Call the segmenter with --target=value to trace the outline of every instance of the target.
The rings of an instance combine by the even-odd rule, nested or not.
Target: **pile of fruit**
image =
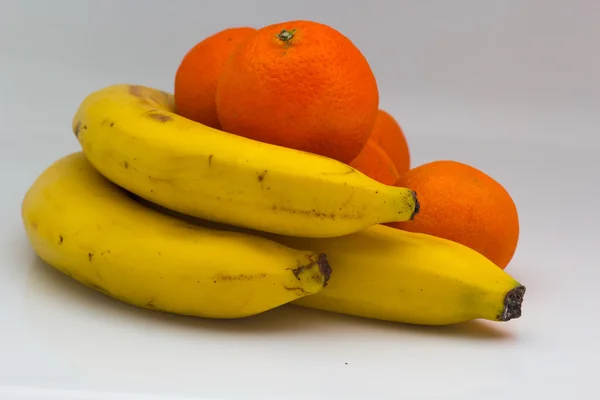
[[[201,41],[184,56],[175,75],[173,94],[146,86],[119,84],[99,89],[82,100],[71,125],[82,150],[55,161],[33,183],[22,202],[22,220],[32,248],[43,260],[73,279],[111,297],[147,309],[208,318],[237,318],[251,316],[288,303],[362,317],[416,324],[443,325],[479,318],[503,322],[520,317],[525,288],[504,270],[515,253],[519,232],[517,210],[510,196],[499,183],[473,167],[454,161],[438,161],[411,168],[408,143],[394,116],[380,108],[377,81],[365,57],[349,39],[331,27],[311,21],[291,21],[258,28],[228,28]]]

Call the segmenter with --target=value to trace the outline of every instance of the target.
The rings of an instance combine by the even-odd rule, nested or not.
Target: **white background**
[[[0,399],[120,399],[193,397],[207,399],[461,399],[598,398],[597,378],[600,266],[596,255],[600,240],[600,168],[594,159],[600,151],[600,3],[596,1],[523,0],[385,1],[164,1],[2,0],[0,16],[0,154],[1,194],[0,315]],[[84,288],[38,261],[27,243],[20,219],[20,200],[37,175],[54,160],[79,148],[70,130],[71,119],[82,98],[91,91],[113,83],[139,83],[171,91],[176,67],[187,50],[205,37],[229,26],[249,25],[256,27],[291,19],[310,19],[329,24],[351,38],[367,57],[377,77],[381,95],[380,106],[395,115],[406,132],[415,165],[438,159],[452,159],[473,164],[501,182],[512,194],[520,212],[521,236],[518,251],[507,270],[528,287],[521,318],[502,325],[480,322],[441,328],[423,328],[360,319],[287,306],[249,320],[211,321],[160,315],[121,304]]]

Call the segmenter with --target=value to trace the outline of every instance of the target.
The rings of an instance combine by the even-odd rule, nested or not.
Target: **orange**
[[[186,53],[177,70],[175,78],[174,95],[176,111],[181,116],[220,130],[220,125],[217,115],[215,101],[217,82],[226,60],[230,55],[235,46],[242,40],[256,32],[256,29],[248,27],[236,27],[226,29],[204,39]]]
[[[370,138],[363,149],[359,154],[349,165],[371,178],[387,185],[394,185],[399,177],[398,173],[392,161],[385,151]]]
[[[415,168],[401,176],[396,185],[410,188],[416,192],[422,209],[413,221],[388,224],[407,231],[426,233],[458,242],[479,252],[503,269],[507,266],[515,253],[519,236],[519,220],[516,206],[509,194],[501,184],[483,172],[471,166],[453,161],[435,161]]]
[[[389,113],[384,110],[380,109],[377,114],[371,138],[385,151],[394,164],[397,171],[401,174],[406,173],[410,168],[410,154],[407,140],[402,129],[396,120]]]
[[[361,52],[346,36],[326,25],[310,21],[291,21],[271,25],[258,29],[257,33],[242,42],[233,52],[226,64],[218,82],[216,101],[218,117],[224,130],[228,132],[264,142],[314,153],[348,163],[356,157],[367,141],[374,126],[379,102],[379,94],[376,80],[368,62]]]

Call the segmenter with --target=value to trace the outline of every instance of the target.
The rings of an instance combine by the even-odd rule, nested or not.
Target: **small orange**
[[[416,191],[421,205],[421,211],[413,221],[388,224],[407,231],[426,233],[458,242],[479,252],[503,269],[508,265],[516,250],[519,236],[519,220],[516,206],[511,197],[502,185],[483,172],[471,166],[453,161],[436,161],[419,166],[402,175],[396,185],[409,188]]]
[[[392,161],[385,151],[370,138],[363,149],[359,154],[349,165],[373,179],[387,185],[394,185],[399,177],[398,173]]]
[[[397,171],[401,174],[407,172],[410,168],[410,154],[407,140],[401,127],[391,114],[381,109],[377,113],[375,124],[371,137],[387,154],[395,165]]]
[[[176,111],[181,116],[220,130],[220,124],[216,113],[215,97],[217,86],[217,80],[221,73],[226,60],[234,48],[241,41],[256,32],[256,28],[244,27],[236,27],[226,29],[204,39],[187,52],[179,66],[175,77],[174,96]]]
[[[374,125],[379,103],[379,94],[376,79],[365,57],[352,41],[332,27],[312,21],[291,21],[262,27],[253,35],[238,46],[227,61],[218,83],[216,100],[218,117],[224,130],[228,132],[264,142],[319,154],[348,164],[355,158],[368,140]]]

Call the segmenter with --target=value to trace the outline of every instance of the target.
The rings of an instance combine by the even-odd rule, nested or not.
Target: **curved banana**
[[[279,234],[306,237],[333,237],[355,232],[378,223],[411,220],[420,209],[415,193],[410,189],[383,185],[343,163],[322,156],[259,142],[210,128],[174,114],[172,95],[151,88],[134,85],[113,85],[94,92],[84,99],[74,117],[72,127],[87,158],[101,174],[132,193],[169,209],[208,220]]]
[[[320,293],[296,300],[295,304],[307,307],[376,319],[424,325],[442,325],[458,323],[474,319],[483,319],[503,322],[521,317],[521,307],[526,288],[480,253],[458,243],[431,235],[408,232],[382,225],[377,225],[360,232],[343,237],[317,240],[297,238],[266,236],[284,245],[299,248],[306,247],[327,253],[329,261],[336,267],[335,279]]]
[[[119,300],[141,307],[186,315],[216,318],[233,318],[253,315],[320,291],[328,281],[331,271],[324,254],[295,250],[257,236],[196,226],[160,213],[137,202],[124,191],[101,176],[80,151],[55,162],[40,175],[27,192],[22,203],[22,218],[28,238],[35,252],[48,263],[79,282]]]
[[[458,323],[474,319],[484,319],[501,322],[519,318],[526,288],[507,273],[478,252],[458,243],[431,235],[408,232],[382,225],[375,225],[357,233],[333,238],[299,238],[266,233],[205,221],[175,212],[138,198],[140,203],[157,211],[199,226],[209,226],[220,229],[254,234],[293,248],[309,248],[326,253],[330,262],[335,268],[335,276],[323,290],[316,294],[295,300],[292,304],[316,309],[381,320],[423,325],[444,325]]]

